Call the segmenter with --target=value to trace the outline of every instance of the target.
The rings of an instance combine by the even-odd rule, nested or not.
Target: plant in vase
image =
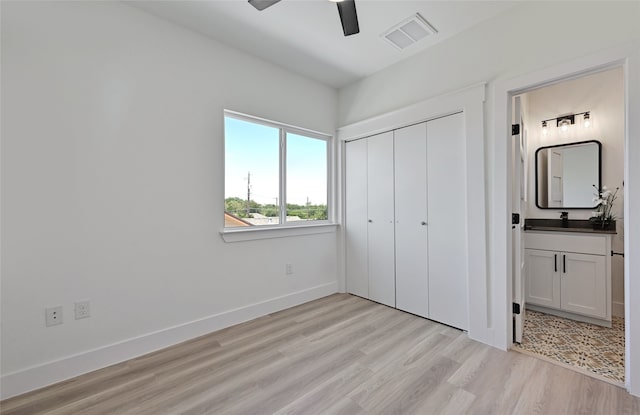
[[[617,198],[618,186],[613,192],[604,186],[599,190],[594,184],[593,186],[595,190],[593,201],[597,208],[597,212],[592,212],[593,216],[589,220],[594,227],[605,229],[609,228],[615,222],[615,216],[613,213],[613,206],[614,202]]]

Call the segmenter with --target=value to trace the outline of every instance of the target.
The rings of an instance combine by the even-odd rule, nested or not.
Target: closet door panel
[[[346,231],[345,235],[346,253],[346,288],[347,292],[369,299],[368,263],[367,208],[367,140],[363,139],[351,142],[345,144],[346,151],[345,190],[346,195],[345,222]]]
[[[389,306],[395,307],[395,272],[394,249],[394,183],[393,148],[393,132],[388,132],[371,137],[367,140],[368,164],[367,195],[368,217],[368,257],[369,279],[369,298],[373,300]]]
[[[466,155],[463,113],[460,113],[427,122],[427,155],[428,205],[429,307],[429,318],[464,330],[468,328],[467,256],[466,213]]]
[[[394,135],[395,181],[395,232],[396,280],[396,308],[424,317],[428,317],[428,266],[427,243],[427,136],[426,123],[395,130]]]

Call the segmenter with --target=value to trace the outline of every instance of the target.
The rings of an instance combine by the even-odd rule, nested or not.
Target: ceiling
[[[183,1],[145,1],[127,1],[128,4],[201,33],[235,48],[246,52],[333,87],[339,88],[363,78],[440,42],[514,6],[515,1],[408,1],[386,0],[355,0],[361,33],[347,37],[343,35],[336,5],[328,0],[284,0],[263,11],[258,11],[245,0]],[[390,44],[380,35],[417,12],[439,32],[401,51]]]

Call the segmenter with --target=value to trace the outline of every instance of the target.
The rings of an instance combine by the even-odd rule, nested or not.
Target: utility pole
[[[250,172],[248,172],[247,181],[247,194],[246,209],[246,213],[247,217],[250,217],[250,202],[251,196],[250,177]]]

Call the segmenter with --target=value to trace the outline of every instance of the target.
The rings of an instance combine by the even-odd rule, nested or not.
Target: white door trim
[[[491,313],[494,330],[493,346],[505,349],[511,347],[512,331],[511,297],[512,290],[510,274],[511,264],[511,233],[509,212],[511,201],[511,179],[508,169],[508,157],[511,151],[510,128],[511,97],[530,89],[614,67],[622,67],[624,72],[625,104],[625,170],[624,174],[625,188],[624,214],[625,272],[625,307],[626,329],[625,344],[626,388],[631,393],[640,397],[640,217],[629,214],[640,210],[640,119],[628,115],[640,113],[640,51],[637,45],[629,44],[563,63],[531,73],[496,83],[494,87],[494,134],[489,136],[490,156],[493,163],[491,209],[491,251],[490,267],[493,275],[490,294],[493,299]]]

